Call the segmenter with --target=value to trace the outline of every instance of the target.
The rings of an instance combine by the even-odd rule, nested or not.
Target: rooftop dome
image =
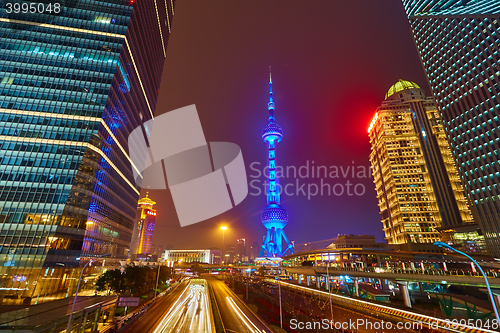
[[[390,96],[391,96],[396,93],[407,89],[420,89],[420,88],[416,83],[409,81],[399,79],[395,84],[391,86],[385,96],[386,101]]]

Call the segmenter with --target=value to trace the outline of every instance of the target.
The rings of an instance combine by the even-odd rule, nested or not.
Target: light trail
[[[184,300],[182,303],[181,300],[182,300],[184,295],[190,286],[188,285],[181,294],[174,304],[161,321],[159,325],[157,326],[153,332],[154,333],[158,333],[162,332],[172,318],[172,315],[178,312],[178,311],[187,300]]]
[[[226,298],[236,314],[240,317],[241,321],[247,326],[250,331],[250,332],[254,332],[260,333],[259,329],[244,313],[237,305],[234,301],[230,296],[227,296]],[[255,328],[253,328],[247,323],[249,323]],[[265,332],[264,329],[262,332],[266,333]]]
[[[206,287],[202,284],[194,284],[192,283],[185,288],[179,297],[169,311],[164,316],[161,320],[160,324],[154,329],[153,333],[165,333],[170,332],[174,333],[187,332],[204,333],[206,332],[211,333],[212,329],[209,319],[205,319],[210,317],[209,306]]]

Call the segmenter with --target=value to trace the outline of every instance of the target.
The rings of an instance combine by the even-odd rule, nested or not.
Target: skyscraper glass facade
[[[370,158],[385,237],[389,244],[401,244],[403,250],[418,251],[437,251],[433,243],[439,240],[441,230],[472,223],[472,218],[464,192],[452,156],[436,105],[432,98],[426,98],[424,90],[412,82],[400,80],[389,89],[383,103],[377,110],[368,130],[371,146]]]
[[[431,88],[436,100],[458,169],[468,197],[474,206],[473,211],[476,220],[483,230],[491,255],[500,256],[500,108],[500,0],[453,0],[449,1],[427,0],[403,0],[403,4],[409,19],[413,36]]]
[[[97,255],[110,253],[115,260],[127,258],[140,188],[134,184],[126,137],[133,129],[152,118],[159,89],[174,6],[171,0],[136,1],[132,0],[68,0],[60,2],[59,10],[45,2],[36,8],[36,12],[24,11],[24,6],[9,8],[4,1],[0,13],[0,182],[0,270],[1,282],[0,301],[9,300],[13,297],[38,298],[53,295],[60,297],[71,295],[74,290],[75,270],[79,263]]]

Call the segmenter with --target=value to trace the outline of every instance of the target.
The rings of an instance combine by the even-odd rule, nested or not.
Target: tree
[[[262,277],[264,277],[265,273],[266,270],[264,266],[260,266],[258,270],[259,275]]]
[[[108,270],[99,277],[96,283],[97,290],[104,290],[113,291],[116,293],[120,294],[126,291],[127,288],[124,277],[119,269],[113,270]]]
[[[155,288],[158,271],[158,267],[142,266],[135,266],[127,266],[123,274],[122,274],[120,269],[109,270],[100,276],[96,283],[97,290],[111,290],[118,294],[136,294],[141,295],[147,293]],[[169,267],[160,267],[160,269],[158,281],[160,285],[171,277],[171,273]]]
[[[204,267],[197,263],[191,265],[191,271],[197,275],[199,276],[200,275],[206,272],[206,269]]]

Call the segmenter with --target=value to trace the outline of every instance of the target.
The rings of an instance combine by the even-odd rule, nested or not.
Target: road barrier
[[[392,321],[422,323],[422,327],[428,330],[438,332],[442,332],[442,330],[447,330],[453,332],[478,333],[498,333],[500,326],[495,319],[487,321],[483,320],[469,321],[465,320],[440,318],[400,309],[371,302],[335,294],[331,294],[332,301],[336,303],[342,303],[342,306],[354,310],[371,313],[379,313],[390,317]],[[299,290],[303,292],[308,292],[327,297],[330,296],[328,292],[319,290],[281,281],[281,285],[294,290]],[[266,279],[267,282],[278,284],[277,280]],[[493,329],[484,328],[485,324]]]
[[[226,332],[221,316],[220,311],[217,304],[214,293],[213,288],[207,280],[206,286],[207,284],[208,288],[208,292],[212,311],[213,317],[213,322],[215,326],[215,332],[218,333],[226,333]]]

